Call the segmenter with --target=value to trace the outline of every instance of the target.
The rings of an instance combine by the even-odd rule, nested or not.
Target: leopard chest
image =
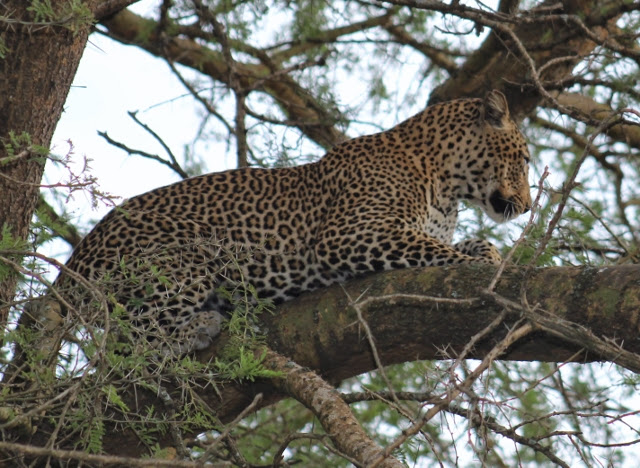
[[[450,244],[452,241],[458,216],[457,204],[447,209],[444,209],[439,207],[433,206],[428,207],[424,216],[420,227],[428,235],[445,243]]]

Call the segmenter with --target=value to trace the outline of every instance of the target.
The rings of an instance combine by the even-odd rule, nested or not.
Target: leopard
[[[482,98],[466,98],[435,104],[388,130],[338,143],[317,161],[293,167],[267,168],[241,168],[196,176],[130,198],[108,213],[80,242],[52,286],[68,305],[87,303],[89,294],[78,293],[86,282],[105,288],[149,345],[183,354],[207,348],[220,334],[244,285],[250,285],[257,298],[277,305],[307,292],[369,273],[402,268],[475,264],[497,265],[502,261],[499,250],[487,240],[473,239],[452,243],[462,200],[479,207],[494,221],[501,224],[530,210],[532,202],[528,177],[530,157],[526,140],[510,114],[505,94],[493,89]]]

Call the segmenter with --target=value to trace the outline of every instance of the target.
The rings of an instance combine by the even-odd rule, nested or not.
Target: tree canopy
[[[148,11],[128,9],[134,0],[5,0],[0,6],[0,307],[4,333],[0,411],[0,463],[18,466],[262,466],[635,466],[640,438],[636,391],[640,361],[638,317],[640,313],[640,71],[640,3],[623,0],[502,1],[497,4],[468,1],[268,1],[162,0],[147,3]],[[61,200],[82,189],[98,202],[110,200],[94,183],[101,174],[76,173],[69,159],[55,155],[48,149],[83,51],[93,34],[140,49],[166,63],[201,119],[196,138],[180,153],[135,112],[122,116],[151,135],[159,145],[147,148],[95,128],[114,150],[172,170],[179,179],[196,175],[232,153],[236,166],[279,167],[314,161],[335,144],[355,136],[384,130],[429,105],[458,97],[480,97],[493,88],[502,91],[531,146],[533,212],[507,225],[493,225],[475,207],[462,206],[457,238],[484,237],[499,246],[506,260],[499,268],[469,266],[402,270],[372,275],[308,294],[259,316],[260,334],[245,314],[211,348],[189,357],[159,361],[144,353],[119,353],[105,329],[95,323],[59,323],[53,310],[46,321],[32,324],[29,302],[50,284],[45,269],[63,269],[62,260],[48,257],[53,242],[75,246],[91,226],[72,223]],[[42,176],[53,165],[70,171],[70,182],[43,187]]]

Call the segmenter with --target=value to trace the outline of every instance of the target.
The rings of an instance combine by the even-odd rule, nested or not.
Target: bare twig
[[[103,466],[122,466],[152,468],[156,467],[194,468],[202,466],[200,462],[189,462],[174,460],[168,460],[148,458],[140,458],[122,457],[110,455],[96,455],[81,451],[44,448],[28,445],[6,442],[0,442],[0,450],[6,453],[14,453],[20,456],[41,457],[48,457],[55,460],[66,461],[73,461],[85,463],[100,464]]]
[[[206,449],[201,458],[206,461],[211,455],[218,444],[225,439],[238,424],[249,414],[255,410],[263,399],[263,393],[258,393],[247,407],[239,413],[237,417],[225,427],[224,431],[217,437],[206,445]]]
[[[424,415],[419,421],[403,431],[401,435],[385,448],[382,455],[372,462],[369,468],[374,468],[379,465],[382,460],[396,449],[410,437],[418,432],[420,428],[446,407],[459,395],[484,373],[495,359],[514,343],[534,330],[533,326],[529,324],[518,325],[517,323],[509,332],[485,357],[479,365],[459,384],[452,387],[447,390],[445,395],[436,402]]]
[[[548,168],[546,166],[538,182],[538,190],[535,198],[532,204],[529,219],[525,227],[516,241],[502,261],[487,287],[488,291],[493,291],[497,283],[505,268],[509,263],[515,252],[518,246],[522,244],[533,227],[534,226],[535,216],[537,215],[540,204],[541,197],[544,192],[544,182],[549,175]]]

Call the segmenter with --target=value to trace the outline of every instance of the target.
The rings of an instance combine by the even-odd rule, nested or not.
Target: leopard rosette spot
[[[500,263],[500,254],[489,242],[474,240],[451,245],[461,199],[480,206],[494,220],[501,223],[529,210],[531,202],[528,179],[529,154],[525,140],[510,116],[504,95],[494,90],[483,99],[461,99],[431,106],[390,130],[349,140],[334,147],[317,162],[293,168],[265,169],[246,168],[194,177],[132,198],[105,216],[78,246],[67,264],[69,269],[104,288],[125,309],[129,322],[154,346],[167,346],[181,353],[207,346],[220,329],[222,319],[229,316],[244,284],[251,284],[259,297],[279,303],[301,294],[363,273],[396,268],[467,263]],[[53,286],[73,304],[86,306],[92,300],[71,276],[62,274]]]

